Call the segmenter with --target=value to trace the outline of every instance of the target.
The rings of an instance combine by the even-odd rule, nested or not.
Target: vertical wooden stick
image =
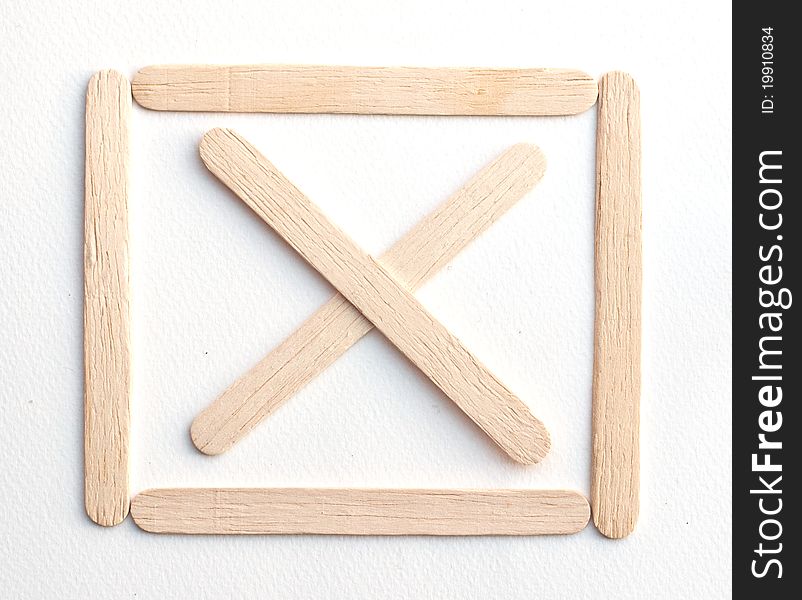
[[[102,526],[116,525],[126,518],[129,510],[128,480],[130,367],[128,231],[129,159],[129,121],[132,103],[130,85],[125,77],[114,71],[103,71],[94,75],[89,82],[86,99],[85,242],[84,252],[85,272],[84,326],[85,336],[85,509],[90,518]]]
[[[642,276],[641,243],[640,121],[639,92],[633,79],[625,73],[611,72],[600,78],[597,143],[596,262],[595,268],[596,300],[592,422],[593,433],[591,503],[595,525],[606,537],[621,538],[633,532],[639,512],[639,413],[640,391],[641,281]]]

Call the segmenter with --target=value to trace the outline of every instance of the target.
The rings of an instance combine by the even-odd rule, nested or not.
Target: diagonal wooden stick
[[[576,533],[584,528],[591,516],[587,500],[576,492],[555,490],[321,489],[287,488],[215,488],[183,489],[150,489],[133,497],[131,512],[133,519],[140,528],[153,533],[253,535],[260,534],[388,535],[476,536],[481,535],[540,535]]]
[[[374,327],[343,295],[337,294],[276,348],[230,387],[194,420],[191,431],[193,441],[201,452],[214,455],[225,452],[305,385],[332,364]],[[382,262],[412,292],[445,265],[525,194],[542,178],[546,164],[545,157],[535,145],[519,144],[511,148],[488,165],[442,205],[418,224],[381,257]]]
[[[523,402],[513,394],[483,365],[393,277],[383,265],[364,252],[338,228],[264,157],[251,145],[231,130],[215,129],[204,135],[200,145],[200,154],[207,167],[243,200],[336,288],[504,450],[514,459],[523,463],[537,463],[548,451],[550,444],[547,430]]]
[[[328,66],[304,65],[159,65],[142,68],[132,81],[133,95],[142,107],[157,110],[287,113],[330,113],[432,115],[569,115],[588,110],[596,100],[597,88],[595,80],[585,73],[571,69],[505,69]]]

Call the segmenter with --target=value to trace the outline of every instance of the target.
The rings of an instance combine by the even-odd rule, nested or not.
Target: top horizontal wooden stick
[[[219,112],[387,114],[408,115],[461,115],[474,116],[497,115],[541,116],[577,114],[588,109],[595,103],[598,91],[596,81],[584,72],[570,69],[498,69],[464,68],[363,67],[296,65],[166,65],[145,67],[138,72],[132,82],[133,96],[140,105],[153,110]]]

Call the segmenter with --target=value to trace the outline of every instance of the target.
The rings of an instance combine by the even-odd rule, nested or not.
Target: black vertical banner
[[[802,240],[800,137],[799,63],[802,56],[802,32],[791,13],[797,3],[752,1],[733,3],[733,592],[735,598],[802,598],[802,550],[799,532],[800,490],[800,384],[802,377],[800,317],[802,302],[800,247]]]

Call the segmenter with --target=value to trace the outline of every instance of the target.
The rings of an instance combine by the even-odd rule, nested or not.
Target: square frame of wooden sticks
[[[131,82],[115,71],[100,71],[89,80],[86,103],[85,250],[85,505],[88,516],[101,526],[117,525],[131,512],[135,523],[148,532],[197,534],[483,535],[571,534],[584,529],[592,512],[597,529],[608,538],[623,538],[634,530],[639,508],[639,438],[641,290],[640,94],[630,75],[608,72],[597,82],[583,72],[566,69],[403,68],[269,65],[231,66],[174,66],[146,67]],[[598,102],[595,255],[596,304],[592,410],[591,504],[577,492],[560,490],[229,488],[151,489],[131,498],[128,481],[131,362],[128,258],[129,136],[132,98],[147,109],[176,111],[429,115],[575,115]],[[549,450],[548,432],[530,410],[415,300],[412,292],[536,184],[546,165],[538,148],[521,143],[495,159],[379,259],[368,256],[246,140],[233,131],[216,129],[205,134],[199,148],[204,164],[328,280],[340,293],[194,419],[192,441],[205,454],[220,454],[232,446],[375,326],[515,461],[537,463]]]

